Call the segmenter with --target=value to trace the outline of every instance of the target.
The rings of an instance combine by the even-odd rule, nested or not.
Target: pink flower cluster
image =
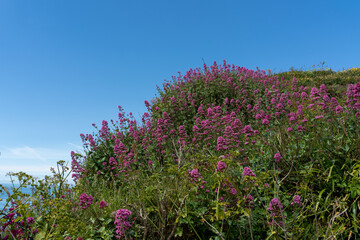
[[[245,180],[245,177],[248,176],[252,177],[256,177],[256,176],[253,172],[249,167],[245,167],[243,170],[243,171],[242,175],[244,180]]]
[[[283,207],[279,199],[275,198],[274,197],[271,201],[267,210],[270,211],[270,216],[272,217],[272,221],[268,224],[272,225],[275,225],[277,223],[277,219],[281,217],[283,209]],[[281,221],[279,221],[279,224],[281,225],[285,224]]]
[[[279,162],[280,161],[282,157],[281,157],[280,153],[276,153],[274,156],[275,162]]]
[[[6,235],[2,235],[4,240],[10,239],[25,239],[24,236],[26,232],[30,233],[35,235],[38,231],[35,227],[34,222],[35,224],[35,221],[33,217],[23,217],[17,210],[17,206],[13,201],[12,205],[12,207],[8,209],[8,213],[4,215],[1,219],[2,220],[2,224],[0,227],[0,233],[4,233]],[[24,219],[20,221],[19,220],[19,219]]]
[[[107,207],[107,202],[102,200],[99,202],[99,208],[101,209]]]
[[[291,201],[291,205],[292,205],[296,204],[300,206],[301,204],[301,197],[299,195],[295,195],[292,202]]]
[[[194,170],[189,171],[191,170],[188,170],[189,176],[190,174],[190,179],[194,182],[198,182],[198,180],[203,178],[203,176],[201,174],[198,169],[192,169]]]
[[[217,165],[217,171],[219,172],[223,172],[225,170],[227,166],[226,166],[225,162],[219,161]]]
[[[126,231],[131,228],[131,227],[134,222],[130,223],[129,221],[129,217],[132,213],[130,210],[126,209],[120,209],[118,210],[117,210],[114,223],[116,227],[116,238],[119,239],[124,236]]]
[[[253,198],[251,194],[246,194],[248,195],[244,196],[245,202],[245,206],[248,208],[252,208],[254,207],[254,203]]]
[[[79,200],[80,202],[77,204],[83,209],[87,209],[93,202],[93,198],[89,193],[89,195],[84,193],[80,195]]]

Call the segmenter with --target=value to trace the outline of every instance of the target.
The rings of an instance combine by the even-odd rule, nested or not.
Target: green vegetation
[[[340,72],[324,69],[316,69],[309,71],[293,70],[277,74],[268,74],[261,70],[253,71],[225,63],[189,70],[184,76],[180,75],[165,83],[151,104],[145,101],[148,111],[139,122],[119,106],[119,120],[109,122],[103,121],[102,126],[96,129],[96,134],[80,134],[84,143],[85,155],[72,152],[71,173],[62,160],[52,176],[39,181],[24,173],[11,174],[19,178],[20,188],[8,200],[6,208],[0,212],[0,239],[231,239],[360,239],[360,213],[360,68]],[[22,187],[33,187],[33,192],[30,196],[21,193]],[[65,182],[70,173],[76,182],[72,188]]]

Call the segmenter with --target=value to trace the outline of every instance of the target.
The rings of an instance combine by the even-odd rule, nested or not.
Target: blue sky
[[[49,173],[49,168],[56,165],[56,161],[61,159],[70,161],[70,150],[82,151],[80,133],[93,133],[92,123],[100,124],[102,120],[116,119],[118,104],[139,118],[145,110],[144,100],[151,100],[157,92],[156,85],[161,85],[165,79],[169,79],[179,71],[184,73],[190,68],[202,67],[203,60],[208,64],[226,59],[228,63],[253,69],[257,67],[277,71],[284,71],[293,66],[309,68],[324,61],[329,68],[339,70],[360,66],[360,32],[359,1],[291,1],[287,0],[271,1],[231,1],[193,0],[171,1],[133,1],[61,0],[56,1],[40,0],[34,1],[0,0],[0,183],[10,180],[4,173],[11,171],[24,171],[37,176],[42,176]]]

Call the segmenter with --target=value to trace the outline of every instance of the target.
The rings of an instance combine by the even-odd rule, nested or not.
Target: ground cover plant
[[[118,119],[95,126],[96,134],[80,134],[84,144],[85,154],[72,152],[71,170],[61,160],[53,176],[39,181],[24,173],[12,174],[20,179],[20,187],[33,186],[33,194],[25,195],[17,191],[9,199],[5,210],[1,210],[1,239],[277,239],[359,239],[360,181],[360,70],[354,69],[337,73],[330,70],[302,71],[291,71],[279,74],[229,65],[225,62],[221,65],[214,65],[189,70],[184,76],[180,74],[158,88],[158,95],[150,102],[144,101],[148,110],[139,122],[119,106]],[[319,84],[327,75],[336,76],[339,80]],[[65,181],[69,173],[76,183],[74,187],[70,187]],[[343,86],[342,77],[346,80],[346,88],[337,86]]]

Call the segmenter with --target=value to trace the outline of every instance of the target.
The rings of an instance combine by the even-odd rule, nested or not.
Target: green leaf
[[[182,227],[178,227],[176,228],[175,237],[179,236],[177,237],[182,237],[183,233],[183,228]]]
[[[37,233],[34,240],[41,240],[45,239],[46,233],[42,231],[38,233]]]

